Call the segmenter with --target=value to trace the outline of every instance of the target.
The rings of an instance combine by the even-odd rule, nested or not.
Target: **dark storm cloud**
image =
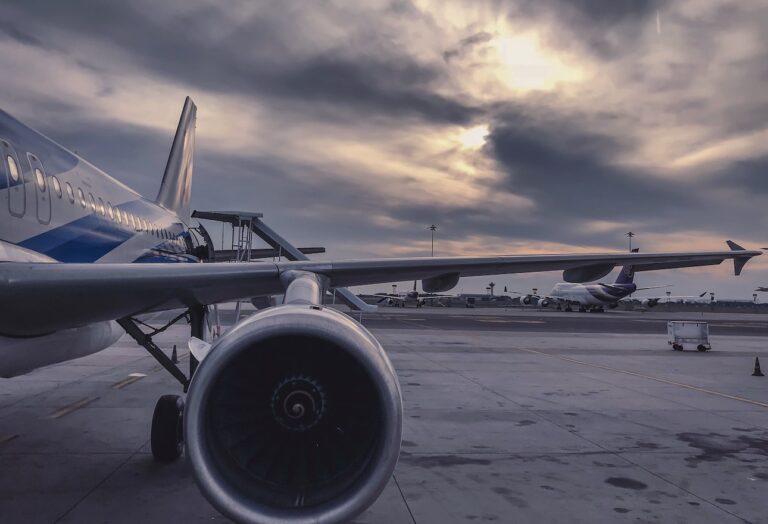
[[[493,39],[493,35],[488,32],[482,31],[464,38],[460,40],[459,45],[455,48],[443,52],[443,59],[447,62],[461,55],[464,50],[475,45],[489,42]]]
[[[707,182],[657,177],[643,170],[627,168],[616,162],[619,157],[633,147],[630,142],[580,129],[577,123],[564,118],[555,121],[535,120],[522,114],[507,114],[491,132],[488,146],[503,168],[505,175],[499,189],[527,196],[538,204],[537,219],[533,224],[516,224],[515,233],[564,242],[578,240],[600,245],[606,240],[606,232],[583,230],[587,221],[604,221],[639,225],[647,232],[667,233],[671,230],[698,230],[703,227],[724,236],[761,233],[766,223],[766,216],[756,216],[752,208],[721,198],[719,190],[743,187],[747,192],[756,187],[768,188],[764,176],[768,161],[743,162]]]
[[[764,155],[759,158],[735,162],[722,169],[714,179],[713,183],[728,187],[741,187],[752,193],[756,193],[762,196],[768,196],[768,155]],[[768,198],[765,203],[768,204]]]
[[[9,38],[23,44],[41,47],[45,47],[42,41],[35,36],[28,30],[9,19],[0,19],[0,38]]]
[[[621,216],[639,217],[647,214],[649,201],[663,211],[674,202],[678,205],[693,205],[690,195],[682,194],[674,184],[661,192],[662,181],[650,179],[646,174],[618,167],[614,163],[630,146],[613,137],[575,129],[567,122],[535,122],[522,115],[509,115],[490,132],[490,147],[508,175],[502,180],[505,188],[528,196],[543,205],[544,209],[568,213],[573,217],[615,219]]]
[[[64,45],[67,39],[86,35],[90,39],[129,53],[129,59],[144,66],[154,74],[214,92],[329,104],[347,113],[368,113],[418,117],[439,123],[466,124],[480,114],[480,110],[470,104],[438,94],[435,89],[443,79],[441,71],[433,66],[417,62],[392,46],[377,45],[374,49],[354,46],[318,52],[312,50],[311,40],[302,48],[301,43],[314,28],[304,26],[279,9],[266,9],[234,25],[225,9],[209,6],[190,10],[171,19],[153,16],[153,12],[128,2],[110,3],[87,0],[63,4],[32,0],[17,6],[15,20],[20,21],[34,15],[38,27],[47,25],[45,45]],[[20,26],[7,23],[6,32],[22,35]],[[349,23],[340,12],[336,21],[342,26]],[[103,52],[95,52],[92,60]]]

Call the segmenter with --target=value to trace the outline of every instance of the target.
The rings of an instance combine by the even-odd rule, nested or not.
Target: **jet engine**
[[[544,308],[548,307],[549,303],[549,300],[545,299],[543,299],[539,301],[539,306]]]
[[[659,298],[653,298],[649,299],[646,299],[642,300],[641,305],[648,308],[656,306],[659,302]]]
[[[391,477],[399,455],[402,426],[402,404],[399,384],[394,369],[380,344],[365,328],[340,312],[312,305],[284,305],[257,312],[216,341],[197,369],[189,389],[184,415],[186,448],[197,483],[208,500],[225,515],[242,523],[327,523],[348,521],[367,508],[379,495]]]
[[[521,296],[520,302],[525,305],[529,305],[532,303],[532,299],[533,300],[531,295],[526,295],[522,297]]]

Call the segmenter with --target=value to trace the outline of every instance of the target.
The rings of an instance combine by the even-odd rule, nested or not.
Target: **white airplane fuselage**
[[[190,252],[192,246],[187,225],[175,214],[145,198],[78,156],[21,123],[6,113],[0,112],[0,261],[35,261],[100,263],[199,262]],[[9,377],[43,366],[96,352],[113,344],[124,333],[115,322],[101,322],[38,337],[20,338],[0,335],[0,377]]]
[[[567,283],[563,282],[555,285],[549,296],[555,299],[585,307],[595,307],[614,306],[622,299],[628,296],[636,290],[635,284],[616,284],[612,285],[598,284],[583,284]]]

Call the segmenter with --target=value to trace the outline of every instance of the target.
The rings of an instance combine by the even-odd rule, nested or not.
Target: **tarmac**
[[[751,377],[755,356],[764,357],[764,371],[768,371],[767,324],[760,315],[646,312],[562,313],[551,311],[430,308],[412,309],[388,308],[361,318],[383,344],[399,374],[404,397],[404,431],[400,461],[388,487],[376,503],[355,521],[361,523],[594,522],[768,522],[768,377]],[[132,522],[226,522],[199,493],[185,460],[162,466],[153,462],[148,443],[153,406],[159,395],[180,392],[179,384],[127,336],[99,354],[0,381],[0,522],[51,523]],[[667,343],[666,319],[709,321],[713,351],[671,351]],[[162,348],[178,347],[182,365],[186,360],[187,326],[176,326],[156,337]],[[227,308],[221,318],[230,323],[233,315]]]

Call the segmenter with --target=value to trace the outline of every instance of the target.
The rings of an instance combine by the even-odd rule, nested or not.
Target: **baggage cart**
[[[668,342],[675,351],[684,351],[684,345],[694,345],[698,351],[704,352],[712,349],[709,340],[709,327],[707,322],[684,321],[668,321],[667,325],[668,335]]]

